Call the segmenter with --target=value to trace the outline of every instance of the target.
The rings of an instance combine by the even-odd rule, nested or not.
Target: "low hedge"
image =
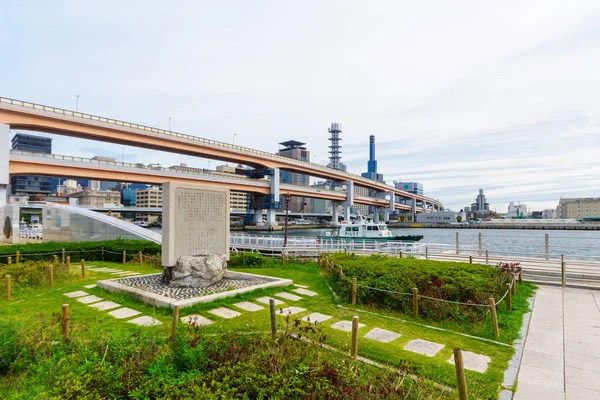
[[[417,287],[419,295],[455,302],[474,304],[488,304],[488,298],[493,297],[497,300],[505,293],[505,284],[512,279],[510,273],[499,268],[482,265],[405,258],[401,259],[378,255],[368,257],[339,253],[329,255],[329,260],[337,265],[330,279],[338,294],[349,302],[351,298],[352,279],[356,278],[359,285],[381,290],[375,290],[362,287],[357,287],[357,303],[362,304],[382,306],[409,314],[412,313],[412,290]],[[438,301],[419,297],[419,315],[439,319],[477,320],[483,318],[488,310],[484,307],[470,306]],[[342,266],[343,276],[340,280],[338,266]],[[405,293],[403,295],[391,292]]]
[[[60,255],[63,248],[68,256],[70,256],[72,261],[83,259],[91,261],[102,261],[102,256],[100,249],[104,247],[104,261],[122,262],[122,251],[124,250],[129,254],[137,254],[140,250],[145,255],[157,255],[161,253],[161,245],[149,241],[125,239],[117,239],[119,240],[82,242],[58,242],[36,243],[23,244],[0,246],[0,263],[6,264],[8,256],[12,256],[15,263],[14,256],[18,250],[21,255],[21,260],[26,261],[46,261],[51,258],[53,253]]]

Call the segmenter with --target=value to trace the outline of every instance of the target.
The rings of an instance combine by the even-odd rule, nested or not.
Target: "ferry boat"
[[[347,241],[352,240],[363,240],[367,242],[374,241],[394,241],[415,242],[423,239],[423,235],[395,235],[390,231],[385,223],[375,223],[369,219],[368,220],[359,215],[357,219],[350,223],[342,222],[338,229],[328,232],[324,235],[318,235],[319,240],[328,239],[338,239]]]

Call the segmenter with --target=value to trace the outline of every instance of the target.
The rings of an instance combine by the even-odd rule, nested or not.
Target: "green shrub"
[[[267,259],[259,253],[251,252],[238,252],[234,253],[231,253],[229,262],[228,263],[229,266],[239,268],[259,268],[264,267],[267,263]]]
[[[490,297],[500,298],[504,293],[508,277],[498,268],[488,266],[407,258],[400,259],[379,255],[369,257],[336,253],[328,257],[337,266],[341,266],[344,277],[340,281],[337,267],[330,278],[331,283],[339,295],[348,301],[351,297],[352,279],[356,278],[359,285],[375,288],[371,289],[359,286],[357,290],[357,300],[358,304],[378,305],[408,314],[412,313],[412,289],[417,287],[419,295],[432,298],[419,298],[419,313],[423,316],[438,319],[455,319],[469,321],[479,320],[486,315],[487,309],[483,307],[450,303],[455,302],[470,304],[487,304]],[[434,299],[444,299],[450,302],[442,302]]]
[[[161,253],[161,245],[149,241],[124,239],[117,240],[85,242],[58,242],[36,243],[0,246],[0,263],[5,263],[9,255],[13,257],[13,262],[16,261],[14,256],[18,250],[20,252],[22,261],[37,261],[42,260],[47,261],[52,258],[52,254],[56,254],[60,256],[61,250],[65,248],[66,256],[70,256],[72,261],[83,259],[91,261],[103,261],[102,255],[100,249],[104,246],[104,261],[121,262],[123,249],[129,254],[133,254],[137,255],[140,250],[146,255],[156,255]]]

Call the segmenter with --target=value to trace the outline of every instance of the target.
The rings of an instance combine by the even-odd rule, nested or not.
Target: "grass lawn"
[[[340,321],[351,321],[354,315],[358,315],[364,327],[359,329],[358,355],[391,366],[408,366],[412,373],[429,381],[456,388],[454,365],[448,362],[455,347],[492,358],[487,371],[482,373],[467,370],[466,375],[470,398],[485,399],[496,398],[503,378],[503,372],[514,352],[510,345],[472,338],[455,332],[438,330],[423,326],[433,321],[410,321],[410,317],[388,311],[361,307],[365,312],[338,305],[315,264],[290,262],[284,267],[230,269],[239,271],[292,279],[295,284],[305,285],[318,295],[313,297],[302,295],[299,301],[280,299],[286,303],[278,307],[298,306],[307,310],[292,316],[291,320],[316,312],[333,317],[317,326],[317,330],[325,336],[324,343],[349,354],[351,334],[331,328],[331,324]],[[55,282],[54,289],[14,287],[10,304],[3,297],[0,301],[0,321],[11,321],[26,325],[36,321],[51,326],[44,341],[61,341],[60,314],[62,304],[70,304],[71,336],[81,338],[92,337],[96,332],[128,331],[134,334],[138,332],[153,332],[156,337],[168,339],[171,329],[171,310],[156,308],[142,303],[128,295],[109,293],[99,288],[83,289],[84,285],[92,284],[99,280],[116,278],[109,273],[86,271],[86,279],[81,279],[77,268],[73,266],[73,278],[65,282]],[[216,322],[199,329],[200,334],[219,336],[225,332],[257,332],[267,334],[271,331],[268,306],[254,313],[235,308],[233,302],[252,301],[261,296],[271,296],[282,291],[296,294],[291,287],[265,289],[182,309],[181,317],[197,313]],[[77,289],[140,311],[142,315],[151,316],[161,321],[161,325],[150,327],[139,327],[111,316],[63,295]],[[509,342],[516,337],[531,288],[522,290],[521,285],[513,301],[514,312],[499,312],[501,336],[498,341]],[[444,346],[436,355],[430,357],[404,350],[404,346],[413,339],[427,340]],[[0,378],[0,395],[20,386],[21,393],[36,382],[25,374],[8,380]],[[90,265],[144,273],[158,273],[160,269],[150,266],[139,266],[135,263],[121,264],[105,262],[89,262]],[[401,334],[399,338],[388,343],[382,343],[362,337],[373,328],[385,329]],[[443,327],[483,337],[491,337],[484,322],[472,330],[446,322]],[[225,319],[212,315],[207,311],[222,306],[241,312],[241,317]],[[286,327],[286,316],[278,315],[278,330],[283,331]],[[441,393],[441,398],[456,398],[456,393]],[[193,330],[188,325],[180,325],[179,329]],[[42,389],[30,387],[34,393]],[[438,388],[436,397],[442,392]]]

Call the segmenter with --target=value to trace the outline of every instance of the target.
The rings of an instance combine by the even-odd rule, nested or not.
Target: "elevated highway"
[[[112,181],[122,181],[155,184],[161,184],[166,181],[174,181],[188,183],[218,184],[231,190],[251,193],[266,194],[271,191],[271,181],[264,179],[253,179],[234,175],[230,177],[219,174],[190,172],[167,168],[157,167],[148,168],[139,164],[134,164],[90,159],[78,157],[11,150],[9,157],[9,174],[14,175],[35,175],[78,178]],[[285,184],[280,184],[279,193],[312,198],[331,200],[341,202],[347,200],[347,192],[337,191]],[[360,196],[354,196],[354,203],[371,205],[384,208],[390,206],[388,199]],[[412,209],[410,205],[395,203],[395,209],[408,211]],[[416,210],[422,212],[427,211],[421,207]]]
[[[401,199],[411,199],[424,205],[419,209],[403,204],[394,204],[392,208],[409,209],[418,212],[428,208],[438,209],[443,206],[439,201],[407,192],[385,184],[353,174],[311,163],[284,157],[274,154],[248,148],[128,122],[68,110],[0,97],[0,124],[6,124],[12,129],[19,129],[43,132],[79,138],[207,158],[230,162],[240,163],[258,168],[265,168],[287,170],[334,181],[345,182],[375,190],[380,193],[393,194]],[[273,193],[273,188],[257,185],[244,184],[240,182],[223,183],[234,190],[243,186],[248,191],[251,187],[254,193]],[[40,174],[40,170],[28,170],[23,161],[15,160],[14,168],[11,159],[11,174],[18,169],[26,173]],[[110,172],[104,171],[104,176],[111,175],[110,180],[135,181],[124,177],[124,172],[118,168]],[[356,197],[355,201],[359,203],[385,206],[382,202]],[[309,188],[299,189],[289,188],[291,195],[307,196]],[[315,197],[335,200],[338,195],[324,192]],[[47,174],[54,176],[59,167],[50,165]],[[150,179],[158,174],[138,172]],[[189,177],[174,177],[174,180],[190,180]],[[88,171],[100,169],[88,166]],[[100,179],[95,176],[87,175],[88,178]],[[353,199],[343,199],[350,203]],[[191,179],[199,181],[203,179]],[[155,181],[144,181],[151,183]]]

